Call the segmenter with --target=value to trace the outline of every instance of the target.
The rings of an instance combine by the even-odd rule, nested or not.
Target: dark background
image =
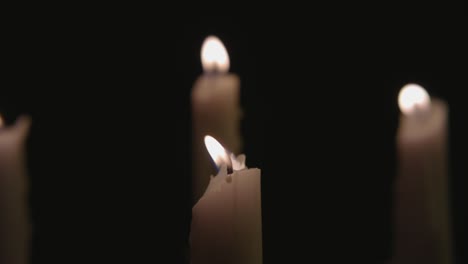
[[[467,144],[465,89],[466,53],[464,7],[457,2],[431,5],[367,6],[317,6],[312,9],[274,7],[252,15],[241,12],[234,15],[203,15],[182,19],[176,16],[160,19],[161,11],[153,13],[126,9],[116,11],[111,8],[78,12],[72,8],[59,12],[39,12],[33,7],[17,9],[2,25],[1,40],[5,46],[1,54],[0,111],[10,124],[21,114],[30,114],[34,121],[28,145],[28,161],[31,189],[31,209],[34,226],[33,263],[109,263],[117,260],[146,263],[185,263],[191,211],[190,190],[190,92],[194,81],[202,71],[199,55],[201,45],[206,35],[215,34],[223,40],[231,59],[231,71],[239,75],[242,82],[242,104],[245,114],[242,129],[248,166],[262,168],[262,187],[264,263],[316,262],[326,257],[328,263],[352,262],[381,263],[391,255],[392,231],[391,219],[392,189],[396,167],[394,143],[398,119],[397,97],[399,89],[408,82],[416,82],[424,86],[430,94],[446,100],[450,107],[450,146],[452,209],[456,251],[460,262],[467,257],[462,248],[468,237],[463,217],[467,171],[463,154]]]

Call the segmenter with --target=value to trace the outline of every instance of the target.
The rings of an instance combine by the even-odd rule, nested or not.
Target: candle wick
[[[233,172],[233,163],[231,159],[232,152],[231,154],[230,152],[226,150],[226,158],[227,168],[227,172],[228,174],[232,174]]]
[[[224,162],[221,162],[226,165],[226,168],[227,174],[232,174],[234,171],[232,161],[231,162],[230,158],[226,158],[228,159],[224,159]],[[219,173],[219,170],[223,169],[223,166],[221,165],[218,166],[214,160],[213,161],[213,162],[215,166],[218,170]]]
[[[227,172],[228,175],[233,173],[234,169],[233,171],[233,165],[231,159],[230,160],[229,155],[227,151],[226,154],[227,159],[225,159],[225,161]]]

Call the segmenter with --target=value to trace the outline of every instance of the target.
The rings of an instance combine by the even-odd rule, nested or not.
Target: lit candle
[[[0,263],[11,264],[26,264],[29,259],[29,247],[30,229],[27,210],[27,185],[24,150],[25,140],[28,134],[30,125],[30,119],[22,117],[18,119],[14,125],[5,127],[0,117],[0,221]]]
[[[204,194],[192,209],[192,218],[190,238],[190,256],[192,264],[262,264],[262,230],[261,207],[261,173],[259,168],[246,168],[244,155],[235,156],[227,152],[223,146],[212,137],[206,136],[205,141],[206,147],[214,161],[220,169],[216,176],[211,176],[209,184]]]
[[[399,168],[395,188],[395,230],[395,248],[394,263],[429,263],[445,264],[452,263],[450,235],[448,192],[447,143],[447,104],[441,100],[429,97],[428,93],[420,86],[416,84],[408,84],[401,89],[398,100],[399,106],[402,113],[397,135],[397,144]]]
[[[240,102],[240,81],[237,75],[227,73],[229,69],[229,57],[225,48],[222,43],[217,37],[209,36],[204,41],[201,51],[201,58],[204,71],[204,74],[198,78],[194,85],[191,98],[192,102],[193,149],[193,194],[195,202],[202,195],[209,181],[209,176],[215,172],[209,165],[210,158],[203,144],[203,137],[208,134],[213,135],[229,149],[235,153],[241,153],[240,121],[241,115]]]

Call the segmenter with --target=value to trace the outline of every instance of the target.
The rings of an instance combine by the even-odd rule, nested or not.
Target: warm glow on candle
[[[2,117],[0,114],[0,128],[4,126],[4,122]]]
[[[228,54],[225,48],[220,39],[214,36],[208,36],[205,40],[202,46],[201,53],[202,66],[205,72],[227,72],[229,69],[230,63]]]
[[[417,112],[423,112],[423,113],[428,111],[430,107],[430,98],[427,92],[424,88],[419,85],[415,84],[406,84],[401,90],[398,97],[398,102],[400,110],[406,115],[412,115]]]
[[[231,160],[226,150],[217,140],[212,137],[208,135],[204,137],[204,139],[206,147],[212,159],[216,164],[218,168],[223,164],[231,165]]]

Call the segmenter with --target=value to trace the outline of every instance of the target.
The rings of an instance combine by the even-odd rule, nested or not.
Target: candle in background
[[[194,201],[197,201],[207,187],[209,180],[209,176],[215,172],[210,164],[210,158],[203,143],[203,139],[205,135],[209,134],[215,137],[229,149],[235,153],[240,153],[242,144],[240,133],[240,121],[241,117],[240,100],[240,81],[237,75],[227,73],[229,69],[229,58],[226,50],[222,43],[217,37],[209,36],[204,41],[201,51],[201,58],[204,71],[204,74],[198,78],[194,85],[191,96],[192,106],[193,148],[193,174],[192,181]]]
[[[245,165],[245,155],[236,156],[227,152],[225,148],[212,137],[206,136],[205,141],[206,147],[215,162],[220,169],[216,176],[211,176],[210,182],[203,195],[194,206],[192,210],[192,218],[190,238],[190,258],[192,264],[262,264],[262,230],[261,207],[261,174],[260,169],[254,168],[248,169]]]
[[[452,263],[448,191],[447,144],[447,106],[445,102],[435,98],[431,99],[425,90],[417,84],[407,84],[400,91],[398,102],[402,113],[397,135],[397,146],[399,167],[395,188],[395,251],[393,263],[398,264],[406,263],[445,264]]]
[[[29,260],[29,249],[30,229],[27,210],[27,183],[24,151],[26,138],[29,132],[30,122],[29,118],[20,117],[13,126],[4,126],[0,118],[0,221],[0,263],[9,264],[26,264]]]

